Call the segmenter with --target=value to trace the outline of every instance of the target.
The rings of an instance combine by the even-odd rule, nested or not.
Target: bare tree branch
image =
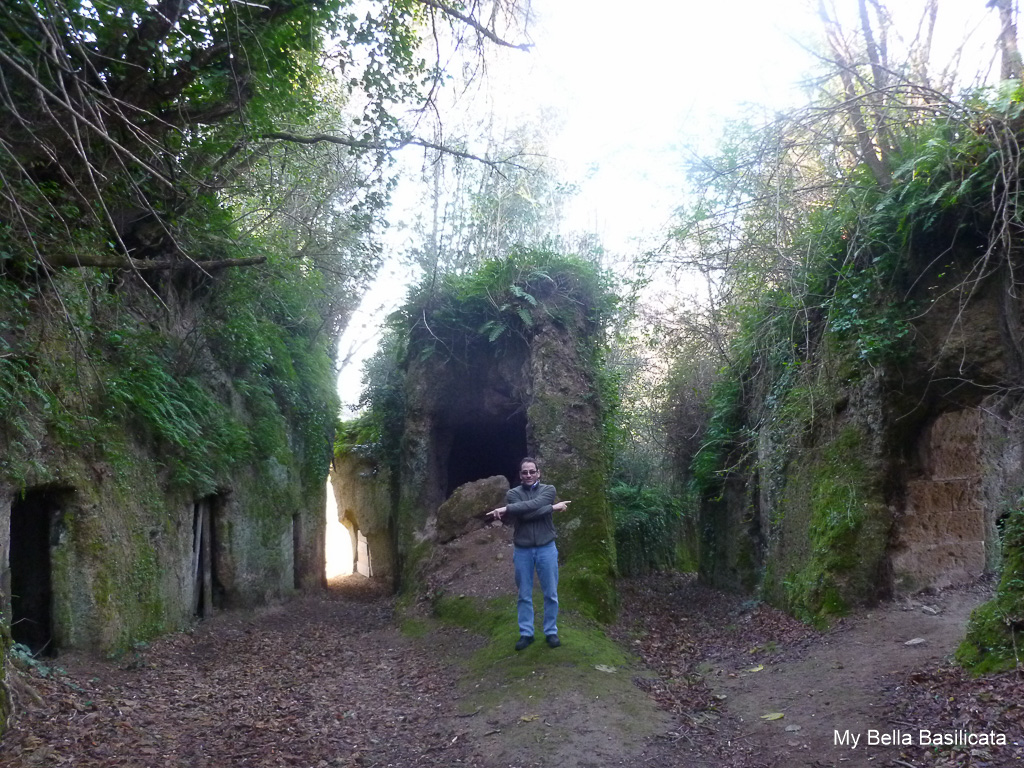
[[[198,261],[190,259],[164,259],[156,260],[140,259],[112,254],[92,254],[84,255],[80,253],[73,255],[62,255],[58,256],[48,255],[44,257],[45,263],[52,268],[62,267],[67,268],[100,268],[129,269],[141,272],[167,270],[188,270],[192,269],[209,272],[238,267],[247,267],[267,262],[266,257],[255,257],[231,259]]]
[[[462,13],[453,7],[439,0],[418,0],[424,5],[439,11],[466,24],[491,41],[501,46],[524,51],[528,51],[533,48],[533,43],[524,43],[518,44],[507,41],[500,37],[493,31],[471,16]]]
[[[263,139],[282,141],[303,144],[332,143],[357,149],[370,150],[395,151],[408,146],[418,146],[465,159],[476,161],[488,166],[500,173],[502,167],[510,166],[525,170],[527,167],[513,162],[515,156],[497,160],[484,157],[435,142],[410,136],[394,142],[372,142],[331,134],[318,134],[306,136],[287,132],[270,132],[262,135]]]

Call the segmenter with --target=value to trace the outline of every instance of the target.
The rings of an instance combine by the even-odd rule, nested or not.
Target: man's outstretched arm
[[[550,513],[551,509],[544,509],[555,504],[556,492],[553,486],[548,485],[541,488],[535,497],[524,500],[517,500],[518,494],[514,493],[517,489],[510,490],[506,497],[506,514],[522,516],[534,512],[542,510],[546,513]]]

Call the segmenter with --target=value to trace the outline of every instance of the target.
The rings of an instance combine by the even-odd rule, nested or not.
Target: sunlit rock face
[[[353,559],[352,570],[362,576],[391,580],[396,579],[394,532],[392,520],[390,472],[372,460],[353,454],[335,457],[330,474],[330,482],[335,499],[338,518],[350,536]]]

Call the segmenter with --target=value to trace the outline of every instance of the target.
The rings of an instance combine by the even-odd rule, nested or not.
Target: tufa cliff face
[[[518,482],[518,462],[525,455],[535,456],[541,463],[543,481],[556,486],[560,498],[574,502],[555,520],[563,566],[561,591],[591,614],[606,620],[614,616],[614,533],[605,493],[606,462],[602,444],[602,406],[592,362],[585,355],[595,329],[573,314],[553,316],[555,306],[543,305],[529,335],[505,346],[500,355],[484,338],[470,345],[463,361],[434,354],[425,359],[414,359],[407,372],[407,397],[399,511],[399,545],[407,556],[419,541],[436,538],[436,512],[460,484],[493,475],[505,475],[511,484]]]
[[[754,592],[806,619],[817,621],[887,596],[972,582],[1000,568],[1002,522],[1018,508],[1024,487],[1021,446],[1024,442],[1024,415],[1020,385],[1022,381],[1021,307],[1009,260],[981,275],[974,271],[974,249],[946,243],[914,253],[904,300],[913,311],[902,353],[877,365],[865,365],[829,327],[820,327],[806,363],[785,381],[750,378],[741,408],[750,433],[747,449],[723,482],[720,493],[703,501],[701,571],[708,582]]]
[[[0,362],[0,559],[9,566],[2,575],[3,606],[13,640],[49,656],[72,647],[114,653],[162,632],[174,630],[223,607],[254,605],[324,583],[323,524],[324,492],[335,403],[327,333],[315,337],[303,321],[281,326],[246,298],[259,286],[255,274],[152,277],[148,283],[122,273],[75,269],[53,272],[45,281],[32,274],[0,274],[0,320],[7,351]]]
[[[375,484],[389,484],[394,496],[389,518],[402,586],[415,589],[419,581],[418,568],[435,544],[451,535],[443,519],[439,525],[438,512],[449,498],[467,483],[503,475],[509,485],[518,482],[519,459],[530,454],[541,462],[543,481],[555,485],[560,498],[574,502],[555,519],[562,566],[560,591],[569,604],[598,619],[609,620],[616,610],[614,529],[606,495],[607,456],[603,440],[606,415],[597,374],[604,328],[594,307],[593,268],[575,259],[528,252],[483,265],[481,276],[456,277],[424,306],[407,313],[400,439],[394,440],[393,455],[379,457]],[[352,453],[335,459],[347,466],[358,460]],[[339,509],[351,499],[339,497]],[[376,470],[361,474],[369,480]],[[357,509],[354,518],[369,513]]]

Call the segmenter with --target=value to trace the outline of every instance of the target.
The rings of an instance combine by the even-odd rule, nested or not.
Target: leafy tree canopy
[[[234,188],[254,167],[268,162],[282,143],[322,150],[323,145],[340,146],[369,164],[358,172],[368,180],[389,150],[418,140],[399,120],[398,105],[425,106],[444,77],[440,66],[426,63],[422,38],[444,25],[454,29],[455,44],[485,40],[510,45],[499,34],[517,11],[500,3],[459,9],[434,0],[383,0],[356,5],[348,0],[284,0],[209,2],[178,0],[13,0],[0,8],[0,99],[6,114],[0,151],[0,216],[8,224],[0,235],[35,261],[56,265],[163,267],[167,258],[183,263],[193,258],[186,235],[190,217],[218,210],[223,190]],[[107,236],[70,252],[67,246],[82,221],[98,224]],[[377,195],[361,202],[379,206],[387,189],[379,185]],[[338,117],[344,105],[351,118]],[[97,244],[108,252],[98,257]]]

